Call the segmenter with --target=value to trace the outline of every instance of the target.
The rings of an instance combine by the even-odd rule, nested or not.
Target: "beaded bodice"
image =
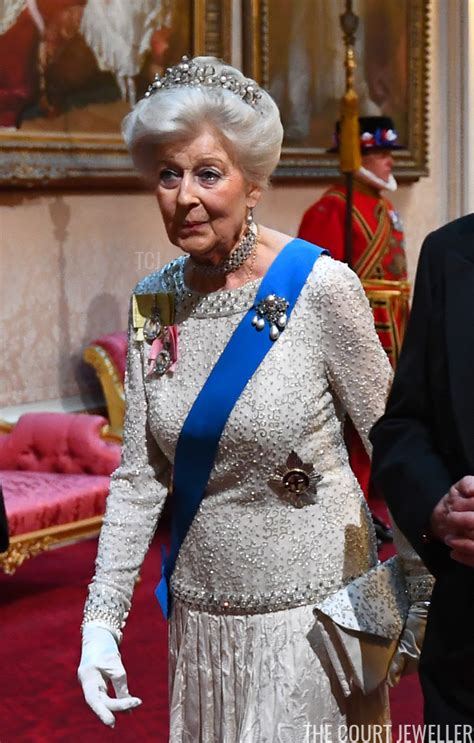
[[[318,259],[299,297],[287,326],[241,394],[225,426],[205,496],[180,551],[171,583],[173,594],[188,604],[208,611],[241,613],[273,611],[322,598],[373,565],[377,558],[373,530],[366,504],[348,463],[342,430],[343,417],[347,410],[366,443],[370,426],[381,415],[391,374],[390,366],[375,333],[371,312],[358,278],[344,265],[325,256]],[[182,257],[139,283],[136,292],[174,291],[176,298],[176,319],[179,329],[179,357],[174,373],[146,376],[147,344],[130,337],[126,387],[127,401],[123,461],[113,478],[99,548],[97,569],[86,608],[86,619],[100,618],[119,631],[129,608],[134,580],[156,526],[166,494],[169,471],[181,427],[195,399],[230,336],[254,301],[260,281],[251,282],[239,289],[203,295],[190,291],[184,283]],[[284,481],[294,464],[294,451],[308,482],[304,494],[290,491]]]
[[[178,323],[192,313],[195,318],[215,318],[239,313],[243,314],[252,304],[259,286],[261,279],[250,281],[238,289],[222,290],[206,294],[192,290],[186,285],[184,277],[184,270],[186,258],[182,257],[176,259],[170,263],[158,274],[152,274],[144,278],[139,284],[136,291],[140,293],[151,293],[157,291],[170,291],[174,293],[176,300],[177,319]]]

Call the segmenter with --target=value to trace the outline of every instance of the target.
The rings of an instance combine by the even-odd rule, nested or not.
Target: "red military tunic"
[[[394,367],[398,357],[408,316],[409,298],[403,228],[399,218],[392,204],[375,189],[355,179],[353,195],[352,226],[352,266],[361,280],[370,302],[374,315],[375,326],[381,342]],[[344,230],[346,203],[346,189],[344,185],[334,185],[304,214],[299,231],[299,237],[327,248],[335,259],[344,260]],[[348,445],[352,467],[367,496],[370,473],[370,462],[354,427],[348,426]]]
[[[393,205],[376,190],[355,180],[352,217],[353,233],[352,264],[366,290],[374,312],[375,323],[381,341],[394,367],[398,357],[407,319],[409,292],[407,276],[403,229]],[[346,203],[346,188],[342,185],[334,185],[304,214],[299,231],[300,237],[329,249],[333,258],[344,261],[344,227]]]

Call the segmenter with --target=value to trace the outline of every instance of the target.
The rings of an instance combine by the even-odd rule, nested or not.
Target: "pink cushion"
[[[22,416],[10,433],[0,436],[0,470],[22,470],[71,474],[109,475],[117,468],[120,460],[120,446],[116,443],[108,442],[101,438],[101,430],[107,422],[104,417],[83,414],[47,413],[30,413]]]
[[[3,489],[10,536],[14,536],[56,525],[77,521],[102,514],[105,509],[105,501],[109,488],[110,477],[91,475],[71,475],[52,473],[34,472],[0,471],[0,483]]]
[[[94,340],[91,345],[97,345],[101,347],[107,352],[114,364],[121,380],[123,382],[124,378],[126,363],[127,345],[128,347],[127,333],[124,331],[118,331],[113,333],[103,335],[99,338]]]

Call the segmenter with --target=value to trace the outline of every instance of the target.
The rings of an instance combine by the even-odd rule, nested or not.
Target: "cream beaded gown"
[[[369,306],[356,275],[343,264],[323,255],[316,261],[286,327],[244,389],[225,426],[205,496],[180,551],[172,579],[173,610],[170,622],[170,680],[171,742],[199,743],[302,743],[310,725],[347,722],[347,704],[338,687],[315,626],[312,606],[376,564],[376,545],[367,505],[349,466],[343,439],[343,415],[348,412],[365,442],[370,427],[382,413],[391,374],[389,362],[378,341]],[[86,606],[85,621],[99,619],[120,635],[130,607],[134,581],[156,527],[165,498],[178,435],[191,406],[236,326],[253,303],[260,282],[254,281],[238,289],[203,295],[189,291],[183,283],[183,257],[139,283],[136,293],[175,292],[180,355],[174,372],[146,377],[148,344],[136,340],[131,329],[126,384],[127,404],[122,465],[113,475],[94,577]],[[304,494],[291,494],[283,482],[294,465],[306,472]],[[383,716],[383,689],[377,713]]]

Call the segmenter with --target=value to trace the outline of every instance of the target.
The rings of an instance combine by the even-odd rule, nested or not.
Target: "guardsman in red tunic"
[[[393,175],[393,150],[400,149],[392,120],[388,116],[359,117],[362,166],[354,176],[352,216],[352,267],[361,280],[371,305],[379,338],[394,368],[399,354],[409,310],[409,297],[403,227],[397,212],[381,191],[394,191],[397,185]],[[337,184],[330,187],[317,202],[308,209],[303,217],[299,231],[301,238],[329,249],[333,258],[344,261],[344,230],[346,206],[346,187]],[[352,467],[366,495],[368,491],[370,468],[369,459],[355,430],[350,424],[347,428],[347,440]],[[335,145],[330,151],[338,152],[340,126],[336,124]]]

